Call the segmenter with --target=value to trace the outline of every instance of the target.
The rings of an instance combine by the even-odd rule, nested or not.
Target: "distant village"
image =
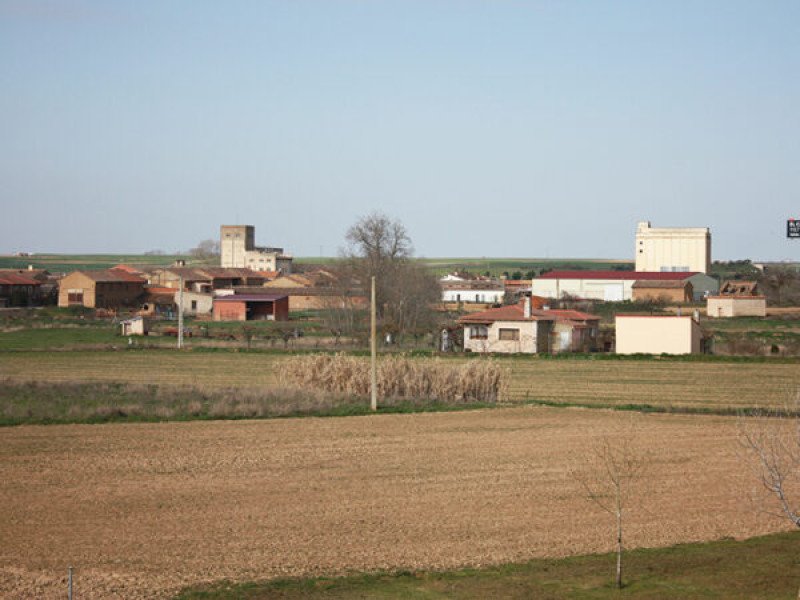
[[[458,310],[457,322],[463,351],[483,353],[540,353],[614,351],[618,353],[685,354],[705,352],[698,305],[704,304],[703,317],[708,318],[767,315],[767,302],[756,281],[734,280],[721,282],[711,275],[711,234],[709,228],[659,228],[640,221],[635,232],[635,266],[633,271],[611,270],[549,271],[524,281],[456,271],[440,278],[441,310]],[[179,312],[188,317],[217,321],[289,320],[294,312],[332,309],[338,304],[345,289],[352,307],[366,309],[369,303],[361,282],[347,281],[335,267],[305,264],[300,271],[284,248],[256,246],[254,225],[225,225],[220,227],[219,266],[188,266],[182,262],[169,266],[134,266],[122,264],[106,270],[77,270],[59,277],[41,269],[0,269],[0,307],[31,306],[54,303],[61,307],[83,307],[129,315],[124,335],[147,334],[149,318],[174,318]],[[600,317],[574,308],[579,301],[644,303],[657,301],[677,306],[676,314],[615,314],[613,343],[600,339]],[[442,349],[448,349],[448,332],[443,330]],[[683,315],[680,305],[693,305]]]

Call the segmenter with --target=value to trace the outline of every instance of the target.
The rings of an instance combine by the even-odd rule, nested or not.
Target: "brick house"
[[[59,284],[58,307],[81,306],[92,308],[111,308],[136,307],[144,293],[145,280],[124,270],[112,269],[100,271],[75,271],[62,278]]]

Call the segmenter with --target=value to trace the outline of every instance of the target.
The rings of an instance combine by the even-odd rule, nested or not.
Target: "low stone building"
[[[632,288],[633,300],[638,302],[653,301],[661,301],[669,303],[689,303],[693,301],[693,287],[690,281],[686,280],[638,280],[633,283]]]
[[[121,336],[126,336],[139,335],[144,336],[148,334],[149,330],[149,322],[142,316],[138,316],[130,319],[120,321],[121,331]]]
[[[751,281],[725,281],[720,289],[719,294],[708,298],[706,311],[708,316],[714,318],[721,318],[743,316],[751,316],[766,317],[766,297],[758,294],[757,282]]]

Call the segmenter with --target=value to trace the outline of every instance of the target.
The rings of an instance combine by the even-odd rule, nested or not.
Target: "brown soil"
[[[289,575],[328,574],[399,567],[439,569],[611,550],[614,522],[583,497],[568,470],[579,464],[594,441],[633,417],[609,412],[525,407],[504,410],[326,419],[76,426],[25,426],[0,430],[0,595],[4,598],[64,598],[69,565],[75,566],[75,598],[165,598],[184,585],[217,579],[250,580]],[[639,495],[626,527],[630,546],[657,546],[729,536],[745,537],[781,529],[782,522],[766,518],[740,503],[738,493],[752,482],[735,455],[735,426],[730,418],[636,415],[642,445],[654,453],[644,493]]]

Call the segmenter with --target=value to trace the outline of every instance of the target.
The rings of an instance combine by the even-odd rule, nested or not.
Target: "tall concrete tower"
[[[246,225],[221,225],[220,246],[221,266],[224,268],[243,268],[247,266],[246,261],[246,253],[255,248],[254,239],[254,226]]]
[[[709,274],[711,269],[711,235],[708,227],[687,228],[652,228],[650,222],[639,222],[637,226],[636,239],[635,270],[646,272],[682,271]]]

